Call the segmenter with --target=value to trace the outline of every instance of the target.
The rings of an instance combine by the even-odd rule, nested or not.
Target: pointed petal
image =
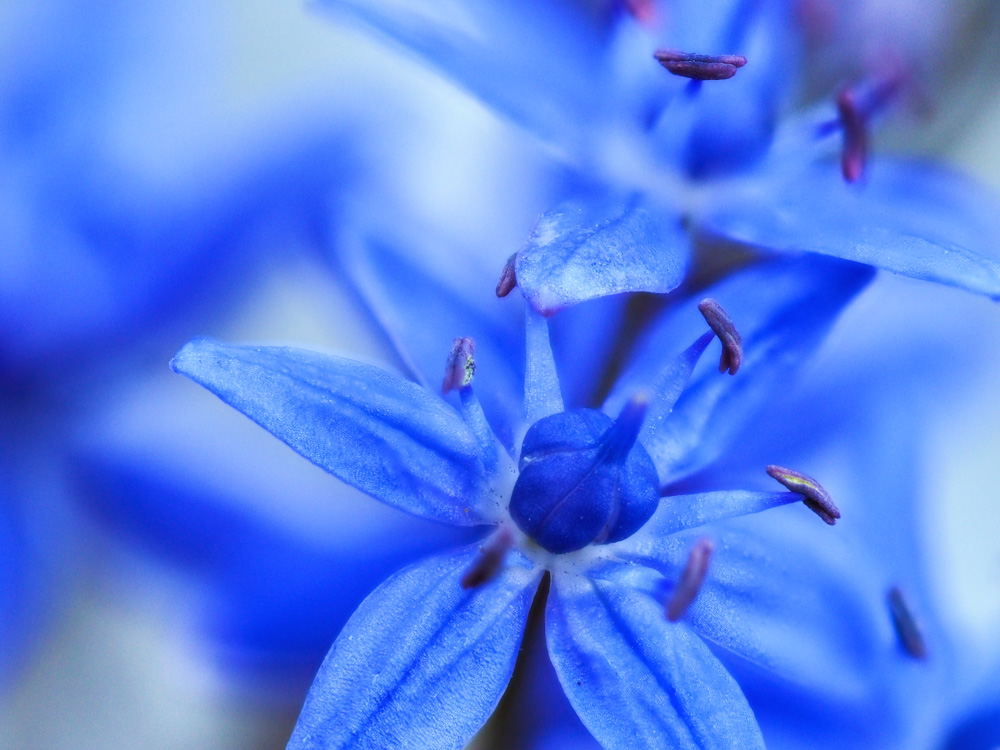
[[[661,604],[646,594],[627,586],[570,575],[555,577],[546,612],[549,653],[565,692],[586,726],[604,746],[612,750],[642,747],[701,748],[763,748],[763,741],[751,710],[738,685],[708,648],[684,623],[668,624]]]
[[[534,308],[547,315],[583,301],[609,295],[633,291],[669,292],[680,283],[688,266],[688,240],[678,216],[666,213],[658,207],[647,206],[636,197],[609,193],[590,193],[561,204],[541,217],[524,247],[517,255],[516,274],[519,286]]]
[[[320,467],[379,500],[417,515],[460,525],[494,522],[500,515],[499,503],[481,487],[483,467],[477,439],[451,408],[419,386],[371,366],[340,358],[283,347],[233,346],[199,338],[185,346],[171,363],[174,370],[198,382]]]
[[[715,367],[703,362],[669,416],[658,430],[643,443],[659,470],[664,485],[701,468],[716,458],[741,425],[759,413],[775,395],[787,388],[798,370],[820,344],[841,311],[868,282],[873,272],[861,266],[811,256],[792,261],[763,263],[735,274],[706,291],[730,313],[743,338],[744,362],[737,376],[720,375]],[[665,313],[639,346],[638,355],[618,386],[619,391],[638,390],[645,383],[654,381],[666,355],[680,350],[704,331],[705,323],[693,299]]]
[[[631,557],[657,559],[660,555],[659,550],[664,544],[673,549],[669,536],[683,530],[698,527],[718,520],[752,514],[802,500],[802,496],[792,492],[781,492],[773,493],[732,490],[663,497],[653,516],[637,533],[621,542],[609,546],[609,551]]]
[[[877,664],[884,660],[887,619],[880,598],[870,598],[869,584],[847,574],[842,560],[863,558],[865,553],[852,549],[850,542],[831,534],[821,535],[813,519],[774,520],[770,513],[735,519],[673,535],[655,549],[661,569],[681,571],[693,543],[707,533],[716,543],[710,571],[686,616],[691,627],[710,643],[730,653],[720,655],[728,665],[731,659],[804,687],[822,685],[829,701],[845,700],[876,685]]]
[[[662,424],[669,416],[687,384],[701,355],[714,337],[712,331],[702,335],[699,339],[663,368],[652,381],[643,386],[642,390],[650,395],[650,405],[639,439],[642,444],[649,443]],[[625,403],[635,394],[626,390],[635,385],[630,379],[622,378],[618,383],[602,406],[602,410],[609,415],[619,414]]]
[[[502,303],[493,293],[494,269],[479,276],[461,277],[462,284],[449,284],[446,279],[438,279],[417,261],[421,252],[430,252],[421,246],[407,248],[382,236],[369,233],[363,241],[349,237],[342,243],[341,256],[346,272],[419,382],[432,390],[439,386],[447,356],[454,338],[467,336],[475,340],[477,365],[474,386],[489,421],[501,441],[510,446],[522,420],[523,408],[524,348],[520,307]]]
[[[459,580],[480,552],[474,546],[427,560],[397,573],[369,596],[346,625],[319,670],[288,746],[289,750],[381,749],[390,747],[459,748],[467,742],[492,713],[510,678],[540,572],[524,566],[523,558],[507,567],[494,581],[472,590],[463,589]]]
[[[885,161],[873,163],[867,184],[847,185],[833,165],[822,164],[804,174],[776,174],[756,185],[751,193],[738,195],[718,204],[699,224],[702,228],[741,243],[779,252],[812,252],[852,260],[911,277],[955,286],[1000,300],[1000,266],[995,249],[1000,241],[999,201],[970,180],[931,165]]]
[[[551,143],[576,145],[586,139],[586,131],[601,112],[600,35],[570,3],[544,4],[521,0],[478,2],[459,0],[444,4],[427,0],[318,0],[316,4],[332,13],[343,14],[397,42],[502,115],[509,118]]]

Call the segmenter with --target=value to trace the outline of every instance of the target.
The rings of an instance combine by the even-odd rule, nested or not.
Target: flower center
[[[509,511],[518,528],[551,553],[572,552],[590,544],[620,541],[636,532],[653,515],[659,500],[658,476],[652,460],[637,439],[646,409],[646,400],[637,399],[630,402],[614,422],[601,412],[585,409],[564,412],[545,417],[534,424],[525,435],[520,456],[520,472],[512,493]]]

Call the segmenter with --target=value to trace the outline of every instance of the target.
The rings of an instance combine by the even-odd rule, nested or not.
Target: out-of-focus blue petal
[[[1000,665],[995,665],[986,679],[981,683],[972,700],[963,707],[963,714],[959,716],[954,726],[950,728],[941,745],[941,750],[992,750],[1000,745]]]
[[[453,338],[472,337],[476,344],[476,370],[473,386],[493,429],[505,444],[513,446],[513,436],[523,417],[524,340],[522,309],[499,301],[494,292],[496,268],[475,276],[456,272],[457,285],[435,277],[420,264],[418,252],[432,252],[417,242],[408,254],[393,241],[371,234],[366,241],[345,240],[341,255],[349,276],[418,380],[434,391],[439,389]],[[452,248],[433,248],[438,252],[460,253]]]
[[[21,660],[25,627],[31,594],[28,590],[30,575],[30,564],[24,541],[18,532],[14,516],[14,504],[10,489],[4,481],[0,486],[0,612],[4,613],[0,619],[0,696],[7,686],[12,672]]]
[[[469,429],[451,408],[419,386],[374,367],[345,359],[282,347],[231,346],[199,338],[185,346],[172,361],[173,369],[201,384],[313,462],[371,496],[412,513],[462,526],[495,522],[501,511],[500,502],[483,486],[483,467],[479,444]]]
[[[511,677],[527,616],[541,572],[528,566],[524,558],[505,567],[497,579],[471,591],[461,588],[460,579],[481,553],[473,546],[420,563],[396,574],[369,596],[345,626],[317,674],[288,747],[293,750],[346,748],[380,750],[387,747],[456,748],[463,746],[490,716]]]
[[[668,623],[661,604],[631,586],[573,576],[556,576],[553,581],[545,617],[550,657],[566,693],[586,726],[607,749],[624,750],[637,747],[716,748],[763,748],[763,742],[753,714],[736,682],[703,642],[683,623]]]
[[[211,176],[179,189],[152,186],[86,152],[38,163],[10,159],[0,171],[0,227],[7,243],[0,257],[0,319],[4,320],[0,344],[0,361],[7,367],[36,366],[47,357],[78,354],[100,337],[104,345],[128,339],[144,326],[187,312],[210,291],[216,298],[250,267],[248,261],[257,258],[253,237],[269,230],[315,239],[329,220],[329,196],[339,176],[344,176],[343,138],[324,136],[273,144],[235,165],[223,157]]]
[[[585,20],[583,12],[568,2],[540,3],[523,0],[472,2],[460,0],[444,3],[421,0],[313,0],[317,6],[357,20],[402,45],[501,114],[512,119],[545,140],[575,148],[588,139],[588,130],[602,114],[602,92],[606,90],[600,67],[602,41],[598,30]]]
[[[807,251],[852,260],[920,279],[951,285],[1000,299],[1000,264],[996,248],[1000,239],[999,202],[971,181],[932,165],[879,160],[871,165],[869,180],[862,184],[846,184],[833,164],[822,164],[804,173],[775,172],[743,193],[735,193],[712,207],[700,221],[701,228],[761,249],[782,252]]]
[[[91,506],[102,522],[116,534],[192,576],[204,613],[205,629],[227,674],[273,689],[291,684],[306,686],[334,637],[366,594],[400,566],[454,544],[469,532],[398,514],[392,523],[371,512],[370,525],[386,537],[379,544],[372,533],[350,533],[351,524],[322,541],[299,534],[254,510],[237,487],[226,494],[205,485],[179,462],[142,460],[143,456],[113,454],[81,458],[79,474]],[[330,504],[356,501],[346,492],[321,500]]]
[[[515,266],[518,285],[534,308],[547,316],[582,301],[609,295],[634,291],[669,292],[682,281],[688,262],[689,242],[679,216],[643,204],[639,197],[608,193],[590,193],[560,204],[539,219],[524,248],[518,253]]]
[[[769,400],[786,389],[797,371],[820,344],[841,311],[872,277],[872,271],[860,265],[829,259],[806,257],[791,261],[762,263],[735,274],[705,291],[705,295],[717,299],[730,314],[742,336],[744,355],[743,365],[737,375],[719,374],[714,362],[702,362],[667,421],[643,443],[660,470],[664,485],[695,471],[715,459],[743,424],[766,406]],[[694,299],[666,312],[640,344],[636,358],[615,390],[619,393],[635,392],[645,384],[654,382],[664,363],[704,332],[705,322]]]

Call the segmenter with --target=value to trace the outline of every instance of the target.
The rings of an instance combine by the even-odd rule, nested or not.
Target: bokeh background
[[[399,564],[445,542],[445,531],[407,520],[337,482],[167,367],[172,354],[193,336],[293,344],[343,353],[401,371],[370,313],[337,273],[336,251],[361,225],[411,235],[440,273],[490,292],[505,258],[520,246],[563,174],[544,148],[406,56],[355,29],[294,2],[49,2],[0,4],[2,143],[0,174],[0,502],[5,508],[0,545],[0,747],[21,750],[283,748],[323,649],[367,591]],[[1000,657],[1000,380],[1000,312],[994,303],[965,293],[883,274],[847,312],[802,381],[805,394],[843,367],[859,372],[857,402],[903,399],[920,418],[901,442],[918,445],[923,490],[908,509],[920,518],[933,590],[944,617],[985,663]],[[964,169],[1000,196],[1000,98],[996,94],[994,3],[931,2],[850,0],[817,37],[804,100],[851,78],[893,40],[926,68],[926,107],[884,130],[876,148],[926,153]]]

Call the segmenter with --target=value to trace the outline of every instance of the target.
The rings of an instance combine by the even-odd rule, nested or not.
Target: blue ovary
[[[616,423],[601,412],[584,409],[555,414],[538,421],[527,431],[522,446],[519,475],[510,500],[510,515],[521,530],[550,552],[563,553],[581,549],[589,544],[620,541],[636,532],[653,514],[659,500],[657,471],[646,450],[635,440],[642,415],[622,415]]]

